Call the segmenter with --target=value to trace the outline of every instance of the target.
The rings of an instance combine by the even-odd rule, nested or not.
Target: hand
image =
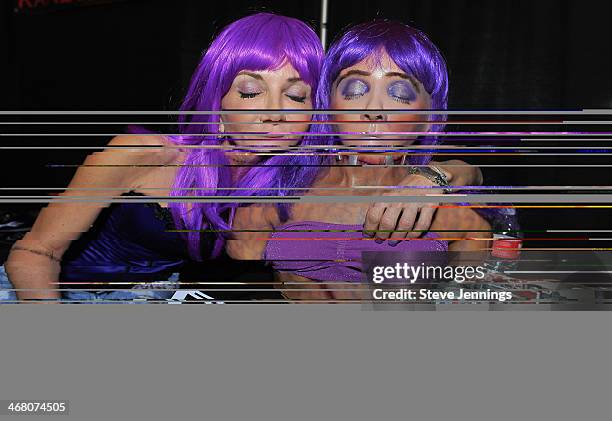
[[[439,202],[426,203],[422,202],[415,203],[401,202],[379,202],[371,205],[367,211],[364,226],[364,235],[375,238],[378,242],[389,240],[389,244],[393,246],[402,240],[416,238],[429,229]],[[434,182],[418,174],[410,174],[399,185],[407,187],[383,194],[383,196],[394,196],[440,194],[444,193],[442,188],[436,189],[410,188],[410,186],[437,186]],[[446,172],[447,178],[451,175]]]

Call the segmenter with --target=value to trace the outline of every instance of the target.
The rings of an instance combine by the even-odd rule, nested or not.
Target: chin
[[[269,138],[260,138],[262,139],[243,141],[238,141],[234,140],[234,145],[240,147],[245,147],[268,148],[278,148],[289,147],[297,145],[298,143],[297,141],[288,139],[282,140],[272,140]]]
[[[416,139],[409,139],[405,141],[402,140],[400,143],[388,143],[384,141],[386,140],[382,139],[368,140],[343,140],[342,143],[343,146],[362,148],[376,147],[379,148],[386,148],[390,149],[410,146],[416,142]],[[366,153],[365,151],[362,153]]]

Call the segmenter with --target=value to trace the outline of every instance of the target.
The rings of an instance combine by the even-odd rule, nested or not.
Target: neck
[[[229,151],[225,154],[231,166],[230,168],[232,176],[232,184],[236,184],[239,179],[247,173],[251,165],[253,165],[260,160],[259,156],[253,153],[245,152],[237,152]],[[227,141],[222,144],[225,146],[230,144]]]
[[[335,161],[338,163],[337,170],[342,179],[342,183],[351,186],[376,186],[385,185],[391,183],[399,176],[405,175],[405,169],[403,165],[406,156],[402,154],[390,154],[386,155],[378,154],[340,154],[341,161]],[[402,165],[402,166],[387,166],[389,165]]]

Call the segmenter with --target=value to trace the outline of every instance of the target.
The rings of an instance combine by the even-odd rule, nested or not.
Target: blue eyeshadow
[[[369,91],[369,87],[367,83],[359,79],[350,79],[343,81],[341,89],[341,95],[345,97],[350,97],[361,96],[365,94]]]
[[[401,81],[396,81],[390,84],[387,90],[388,95],[401,102],[409,102],[416,101],[417,95],[411,83],[402,79]]]

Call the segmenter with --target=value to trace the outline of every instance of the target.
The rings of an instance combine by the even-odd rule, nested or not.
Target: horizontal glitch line
[[[399,190],[417,188],[415,189],[438,189],[441,187],[436,185],[417,186],[419,185],[401,186],[374,185],[368,186],[357,185],[350,187],[297,187],[293,188],[285,187],[227,187],[207,188],[207,190],[219,190],[244,191],[275,190],[282,191],[286,190],[307,191],[326,191],[324,190],[335,191],[366,190],[377,189],[397,189]],[[598,186],[499,186],[460,186],[448,185],[444,189],[459,190],[612,190],[612,185]],[[54,191],[99,191],[123,189],[127,191],[132,189],[128,186],[116,186],[112,187],[64,187],[0,187],[0,191],[37,191],[41,190]],[[137,190],[145,190],[154,191],[159,190],[164,191],[169,189],[166,187],[141,187]],[[173,188],[170,190],[177,191],[196,191],[200,189],[194,187],[178,188]]]
[[[538,194],[530,195],[518,194],[514,195],[504,194],[433,194],[429,195],[375,196],[316,196],[312,195],[298,196],[234,196],[203,196],[185,197],[169,196],[161,197],[148,196],[144,198],[115,198],[91,196],[6,196],[0,197],[0,203],[140,203],[181,202],[192,203],[196,202],[241,203],[293,203],[297,202],[312,203],[334,203],[347,202],[362,203],[387,202],[450,203],[461,203],[467,201],[477,203],[612,203],[612,194]]]
[[[388,147],[382,146],[307,145],[297,146],[262,147],[250,146],[216,145],[163,145],[131,145],[115,146],[111,145],[91,146],[0,146],[0,150],[32,150],[41,149],[48,150],[79,149],[88,150],[92,149],[101,150],[130,150],[134,149],[143,150],[170,149],[207,149],[236,151],[236,153],[244,153],[254,151],[254,155],[263,155],[275,152],[315,150],[334,155],[340,153],[346,156],[360,152],[376,152],[381,155],[395,154],[399,151],[410,151],[423,149],[428,150],[447,150],[452,151],[479,150],[483,149],[490,150],[514,150],[518,152],[525,150],[561,150],[592,149],[606,151],[611,149],[606,147],[586,145],[572,146],[498,146],[494,145],[476,146],[468,145],[464,146],[446,145],[412,145],[403,147],[399,146]]]
[[[419,131],[408,131],[404,132],[375,132],[368,135],[372,136],[377,135],[381,136],[380,141],[394,140],[388,136],[418,136],[423,135],[441,137],[462,136],[466,137],[493,136],[576,136],[580,137],[593,136],[612,136],[612,132],[526,132],[522,131],[518,132],[487,132],[483,131],[475,132],[441,132]],[[102,136],[135,136],[139,137],[148,136],[160,136],[160,134],[116,133],[4,133],[0,133],[0,136],[9,137],[52,137],[65,136],[69,137]],[[292,135],[321,137],[336,136],[343,134],[348,135],[364,135],[363,132],[332,132],[322,133],[300,132],[275,132],[274,135]],[[178,133],[164,133],[163,136],[213,137],[217,137],[218,133],[200,133],[187,135]],[[227,132],[223,135],[241,135],[239,136],[256,135],[264,136],[272,132],[235,132],[229,133]],[[270,137],[266,139],[253,139],[251,140],[270,141],[290,141],[287,139]],[[362,140],[372,140],[364,137]]]
[[[20,110],[0,111],[0,115],[215,115],[248,114],[265,112],[270,113],[269,109],[255,109],[251,110],[187,111],[137,110],[61,110]],[[612,115],[612,109],[579,109],[557,110],[470,110],[424,109],[411,110],[399,109],[368,109],[368,111],[388,114],[395,113],[400,113],[430,115],[545,115]],[[298,109],[294,110],[274,110],[276,114],[280,113],[303,114],[361,114],[364,110],[339,110],[331,109],[309,110]]]
[[[116,122],[74,121],[66,122],[50,121],[46,122],[42,121],[31,122],[27,121],[20,122],[14,121],[6,122],[0,121],[0,125],[161,125],[219,125],[218,121],[207,121],[187,122],[173,121],[169,122],[165,121],[155,122]],[[497,124],[501,125],[512,124],[527,124],[550,125],[577,124],[612,124],[612,121],[596,120],[534,120],[445,120],[445,124]],[[342,123],[375,125],[378,124],[390,124],[385,121],[380,121],[376,122],[366,121],[340,120],[335,119],[325,121],[305,120],[275,121],[274,124],[282,125],[299,123],[318,124],[335,124]],[[255,121],[251,122],[233,122],[232,125],[258,125],[271,124],[267,121]],[[409,121],[396,121],[392,124],[406,124],[431,123],[431,120],[413,120]]]
[[[122,165],[118,164],[108,165],[60,164],[47,164],[46,167],[65,167],[69,168],[80,167],[293,167],[293,165],[287,164],[269,164],[260,163],[256,164],[209,164],[193,165],[189,164],[157,165]],[[483,164],[478,166],[479,168],[488,167],[504,168],[508,167],[535,167],[564,168],[568,167],[583,168],[607,168],[612,167],[612,164]],[[305,167],[360,167],[364,168],[387,167],[406,167],[406,165],[394,164],[367,164],[363,165],[335,164],[324,164],[320,165],[302,165]],[[444,167],[473,167],[473,165],[467,164],[445,164]],[[415,165],[414,166],[426,167],[429,165]]]

